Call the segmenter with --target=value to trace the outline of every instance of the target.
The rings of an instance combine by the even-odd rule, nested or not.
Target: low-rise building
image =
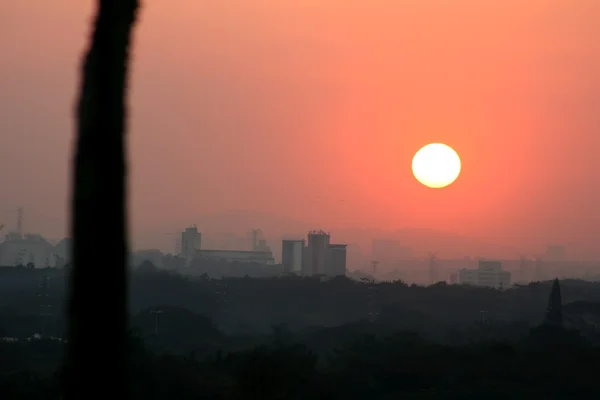
[[[197,250],[195,259],[206,259],[219,260],[231,262],[250,262],[268,265],[273,265],[275,261],[271,251],[259,251],[237,250]]]
[[[502,262],[498,261],[480,260],[477,269],[459,269],[457,283],[496,288],[506,288],[510,286],[511,282],[511,273],[502,269]]]
[[[50,242],[40,235],[34,234],[28,234],[22,235],[18,233],[11,233],[6,236],[5,241],[0,244],[0,266],[28,266],[38,268],[56,267],[57,256],[55,252],[54,247]]]

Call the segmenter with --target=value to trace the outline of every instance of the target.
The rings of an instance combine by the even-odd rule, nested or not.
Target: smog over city
[[[600,190],[597,185],[600,118],[600,2],[593,0],[420,0],[273,0],[200,2],[189,0],[60,0],[55,2],[4,0],[0,12],[0,399],[75,399],[122,394],[127,398],[296,399],[480,398],[567,399],[600,396],[594,373],[600,364]]]

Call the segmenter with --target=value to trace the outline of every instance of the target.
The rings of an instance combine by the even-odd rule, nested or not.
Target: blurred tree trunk
[[[98,0],[95,22],[92,32],[91,42],[83,63],[81,86],[77,111],[77,133],[74,166],[71,218],[71,232],[73,240],[68,312],[69,316],[65,398],[81,400],[90,397],[106,398],[110,396],[127,395],[126,352],[127,304],[126,164],[125,133],[126,118],[125,101],[129,47],[138,5],[138,0]]]

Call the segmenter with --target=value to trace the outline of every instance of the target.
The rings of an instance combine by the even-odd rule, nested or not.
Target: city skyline
[[[494,238],[482,238],[466,236],[434,229],[422,229],[406,227],[394,230],[386,230],[354,227],[333,230],[343,241],[354,246],[359,246],[365,254],[370,254],[372,241],[376,239],[398,240],[418,253],[418,258],[422,258],[432,251],[440,252],[444,258],[481,257],[516,259],[523,253],[533,257],[543,255],[549,247],[559,245],[569,249],[569,256],[576,260],[593,260],[600,259],[600,254],[595,247],[575,242],[566,243],[538,240],[535,246],[525,247],[494,241]],[[285,239],[296,239],[304,237],[305,232],[323,224],[305,222],[266,213],[255,213],[247,211],[236,211],[229,213],[206,215],[195,220],[203,223],[173,223],[166,227],[157,227],[132,238],[132,250],[158,249],[168,253],[177,253],[174,249],[180,236],[182,226],[197,225],[201,228],[204,236],[215,248],[232,249],[231,245],[224,244],[228,237],[243,239],[252,228],[259,226],[264,227],[270,242]],[[54,237],[31,228],[33,224],[28,210],[20,207],[9,209],[7,214],[12,216],[12,220],[8,220],[0,230],[1,236],[18,231],[19,220],[24,233],[41,235],[51,242],[58,242],[69,235]]]

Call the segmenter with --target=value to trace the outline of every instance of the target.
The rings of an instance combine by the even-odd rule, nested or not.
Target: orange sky
[[[131,200],[134,235],[151,229],[194,222],[199,215],[233,209],[252,209],[320,223],[326,229],[354,226],[383,228],[428,227],[528,246],[554,241],[594,243],[600,234],[600,190],[597,185],[600,120],[600,27],[600,3],[596,0],[302,0],[221,0],[207,3],[194,0],[146,0],[135,40],[131,101]],[[73,107],[78,67],[90,20],[92,0],[3,0],[0,6],[0,89],[0,217],[11,223],[17,203],[26,206],[27,227],[54,237],[64,234]],[[464,171],[454,186],[433,191],[417,184],[410,171],[411,156],[423,145],[435,141],[445,142],[460,152]]]

